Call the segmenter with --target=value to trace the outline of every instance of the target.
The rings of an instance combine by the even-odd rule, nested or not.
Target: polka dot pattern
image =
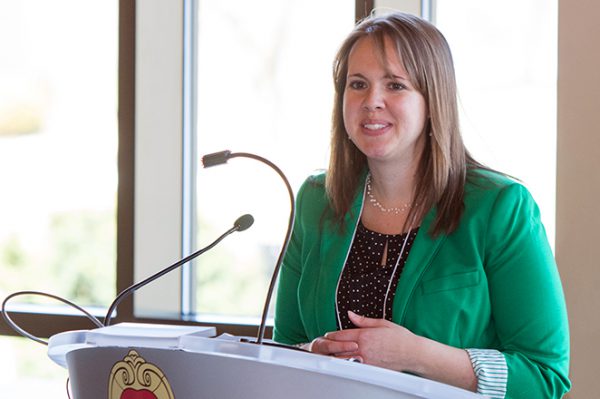
[[[338,317],[338,329],[356,328],[349,319],[347,313],[350,310],[360,315],[372,318],[384,318],[384,304],[385,306],[385,318],[391,321],[393,301],[399,278],[417,233],[418,229],[413,229],[409,233],[393,235],[380,233],[367,229],[363,224],[359,222],[354,240],[338,286],[337,299]],[[407,241],[403,253],[399,254],[406,238]],[[390,282],[392,278],[387,301],[385,299]],[[394,274],[394,268],[399,260],[399,264]],[[406,234],[411,234],[407,239]]]

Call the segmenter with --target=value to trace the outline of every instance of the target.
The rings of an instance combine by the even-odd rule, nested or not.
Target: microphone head
[[[204,168],[206,168],[226,163],[230,157],[232,151],[227,150],[205,155],[202,158],[202,163]]]
[[[234,222],[234,226],[237,230],[238,231],[243,231],[251,227],[254,222],[254,220],[253,216],[249,214],[246,214],[241,216]]]

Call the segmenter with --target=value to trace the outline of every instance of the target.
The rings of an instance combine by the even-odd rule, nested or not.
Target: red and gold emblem
[[[164,374],[159,368],[152,364],[147,362],[134,350],[130,350],[128,354],[123,360],[118,362],[113,367],[109,379],[109,399],[175,399],[171,388]]]

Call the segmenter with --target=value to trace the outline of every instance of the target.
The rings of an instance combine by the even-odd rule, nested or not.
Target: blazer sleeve
[[[506,398],[560,398],[571,386],[568,378],[569,356],[569,334],[566,307],[559,275],[540,217],[539,209],[530,194],[522,185],[514,183],[500,190],[490,214],[486,233],[485,264],[493,316],[501,351],[506,360],[508,372],[507,391]]]

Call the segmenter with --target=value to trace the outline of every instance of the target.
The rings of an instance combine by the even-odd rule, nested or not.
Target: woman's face
[[[419,159],[424,143],[424,129],[428,114],[424,97],[413,86],[390,39],[385,40],[386,65],[382,65],[372,38],[366,37],[359,40],[354,46],[349,55],[347,81],[343,99],[343,116],[345,128],[354,144],[364,153],[370,162],[396,162],[411,165]]]

